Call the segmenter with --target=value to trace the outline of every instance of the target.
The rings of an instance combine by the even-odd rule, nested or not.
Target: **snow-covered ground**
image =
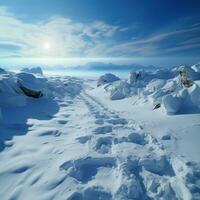
[[[132,72],[129,80],[121,80],[116,76],[108,74],[96,79],[65,77],[45,77],[40,69],[25,69],[20,73],[12,73],[0,69],[0,200],[25,200],[29,199],[48,200],[129,200],[145,200],[149,199],[166,200],[181,200],[200,199],[200,117],[199,64],[186,69],[192,82],[189,88],[180,84],[180,77],[179,73],[183,67],[148,73],[143,71],[139,73]]]

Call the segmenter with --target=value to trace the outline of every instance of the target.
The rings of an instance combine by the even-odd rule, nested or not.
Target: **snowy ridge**
[[[54,77],[44,78],[38,77],[28,83],[36,86],[35,81],[40,83],[36,89],[40,89],[44,95],[36,99],[26,96],[18,87],[18,82],[12,82],[20,93],[11,93],[15,95],[19,95],[27,100],[21,105],[17,105],[13,102],[12,106],[1,104],[2,118],[0,127],[1,131],[0,172],[0,195],[2,200],[13,199],[17,200],[34,199],[48,200],[52,199],[59,200],[65,199],[72,200],[91,200],[95,199],[112,200],[143,200],[154,199],[163,200],[174,199],[187,200],[200,198],[199,183],[200,176],[199,172],[200,168],[198,162],[189,161],[182,156],[178,156],[166,146],[166,142],[175,142],[176,135],[166,134],[161,138],[155,137],[145,124],[131,116],[127,117],[124,113],[126,109],[122,101],[112,101],[107,98],[108,92],[102,87],[96,88],[97,81],[68,77]],[[125,104],[132,105],[128,103],[130,97],[125,99]],[[11,80],[20,76],[13,74]],[[8,94],[5,89],[0,95]],[[111,87],[112,83],[108,83],[107,88]],[[31,75],[24,73],[26,78]]]

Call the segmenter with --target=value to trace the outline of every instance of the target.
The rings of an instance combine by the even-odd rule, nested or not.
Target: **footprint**
[[[91,157],[88,157],[80,159],[73,161],[68,161],[64,163],[60,166],[60,169],[63,170],[67,171],[68,175],[83,183],[86,183],[91,180],[97,174],[98,170],[98,168],[102,167],[106,167],[111,168],[116,165],[116,159],[112,157],[95,158]]]
[[[132,133],[128,135],[128,141],[136,144],[143,145],[147,144],[149,142],[146,141],[145,134],[133,133]]]
[[[75,192],[68,198],[66,199],[69,200],[83,200],[83,197],[82,193],[76,192]]]
[[[95,133],[93,134],[104,134],[112,132],[112,126],[108,125],[106,126],[97,127],[93,132]]]
[[[82,193],[78,192],[73,193],[68,199],[69,200],[112,200],[112,196],[109,192],[104,190],[102,187],[94,186],[92,187],[90,187],[84,190]]]
[[[89,135],[85,135],[87,136],[84,136],[76,138],[77,141],[78,139],[78,142],[84,144],[91,139],[91,136]]]
[[[161,176],[163,175],[174,176],[175,174],[171,165],[169,161],[169,160],[166,155],[153,155],[151,154],[146,156],[139,161],[139,165],[144,167],[147,171],[157,174]]]
[[[34,174],[29,178],[30,185],[33,185],[37,183],[41,178],[43,174],[41,173],[43,172],[38,172],[40,173]]]
[[[99,124],[100,125],[104,124],[104,120],[102,119],[97,119],[95,122],[95,124]]]
[[[190,167],[191,171],[190,169],[186,176],[186,180],[187,186],[192,194],[197,198],[195,199],[200,199],[200,180],[199,182],[200,178],[200,165],[199,163],[191,162],[187,162],[187,167]]]
[[[96,113],[95,114],[95,118],[100,119],[108,119],[108,116],[104,114]]]
[[[55,189],[55,188],[60,186],[65,180],[66,179],[66,175],[64,176],[59,176],[61,177],[58,176],[53,178],[53,180],[48,181],[48,182],[46,186],[47,189],[51,191],[51,190]]]
[[[25,164],[21,163],[17,163],[13,166],[15,167],[12,167],[9,171],[12,173],[18,173],[16,174],[20,173],[23,173],[27,171],[28,170],[33,167],[33,164]]]
[[[130,157],[132,158],[128,158],[127,161],[120,166],[120,170],[122,174],[122,177],[121,184],[117,190],[115,194],[115,199],[142,199],[140,200],[148,199],[146,195],[146,192],[143,186],[143,181],[141,175],[140,177],[141,168],[138,163],[138,159],[136,158]]]
[[[102,137],[98,138],[94,147],[95,150],[100,153],[104,154],[109,152],[112,145],[113,138],[111,137]]]
[[[66,120],[58,120],[58,123],[61,124],[67,124],[69,122]]]
[[[45,131],[38,134],[40,136],[51,136],[49,135],[57,137],[61,135],[61,132],[57,130],[52,130],[54,131],[50,130],[49,131]]]
[[[128,123],[126,119],[120,118],[116,118],[118,119],[110,119],[106,121],[109,123],[114,125],[121,124],[119,125],[124,125]]]
[[[86,189],[83,193],[83,199],[86,200],[111,200],[112,198],[112,197],[111,193],[110,193],[106,191],[101,187],[93,186],[94,187],[90,187]]]

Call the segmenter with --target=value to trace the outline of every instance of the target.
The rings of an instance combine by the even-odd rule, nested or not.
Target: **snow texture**
[[[194,83],[191,87],[185,87],[179,83],[179,72],[180,68],[166,69],[153,72],[141,71],[136,79],[137,73],[132,72],[131,80],[122,80],[111,74],[104,75],[98,80],[69,77],[47,77],[41,76],[41,70],[25,70],[19,73],[8,72],[2,69],[0,71],[0,186],[0,200],[25,200],[29,199],[54,200],[133,200],[185,200],[200,199],[199,181],[200,177],[199,140],[199,120],[200,90],[198,84],[199,71],[198,65],[187,68]],[[30,90],[43,92],[43,96],[35,98],[26,95],[21,88],[22,85]],[[160,102],[161,108],[153,110],[153,104]]]

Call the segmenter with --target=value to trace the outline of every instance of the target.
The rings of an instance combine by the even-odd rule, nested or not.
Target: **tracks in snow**
[[[191,199],[190,190],[186,187],[190,184],[195,185],[194,181],[191,182],[186,179],[186,172],[181,167],[187,168],[186,164],[182,161],[169,155],[167,155],[161,144],[149,134],[147,134],[144,130],[132,127],[133,123],[121,117],[115,112],[109,109],[90,95],[83,91],[79,99],[84,102],[89,110],[89,114],[93,116],[96,124],[91,134],[76,139],[83,144],[87,144],[91,149],[97,152],[98,157],[87,157],[83,159],[75,160],[73,164],[65,163],[60,167],[66,171],[72,166],[72,171],[68,173],[71,176],[85,184],[85,183],[98,181],[98,174],[101,174],[100,169],[105,168],[114,176],[110,179],[119,184],[113,186],[115,187],[101,185],[98,190],[102,191],[96,195],[97,199],[166,199]],[[71,199],[76,199],[77,195],[81,199],[87,199],[85,196],[85,189],[81,192],[76,192],[72,194]],[[86,169],[90,169],[91,175]],[[134,123],[135,127],[141,127],[135,124]],[[179,161],[179,165],[175,164]]]
[[[191,199],[190,190],[193,194],[194,199],[198,199],[199,190],[197,185],[200,178],[199,167],[191,163],[186,163],[172,155],[168,155],[160,142],[159,142],[144,130],[133,120],[128,120],[120,116],[120,114],[108,108],[85,91],[74,99],[58,99],[60,107],[59,111],[52,120],[43,121],[39,120],[33,123],[28,135],[22,137],[6,152],[0,156],[3,160],[5,156],[11,160],[4,165],[5,172],[0,169],[0,176],[6,180],[7,185],[14,189],[10,195],[10,199],[26,199],[30,194],[43,200],[59,200],[63,199],[74,200],[89,200],[93,199],[98,200],[122,200],[174,199]],[[18,176],[17,181],[13,183],[12,178]]]

